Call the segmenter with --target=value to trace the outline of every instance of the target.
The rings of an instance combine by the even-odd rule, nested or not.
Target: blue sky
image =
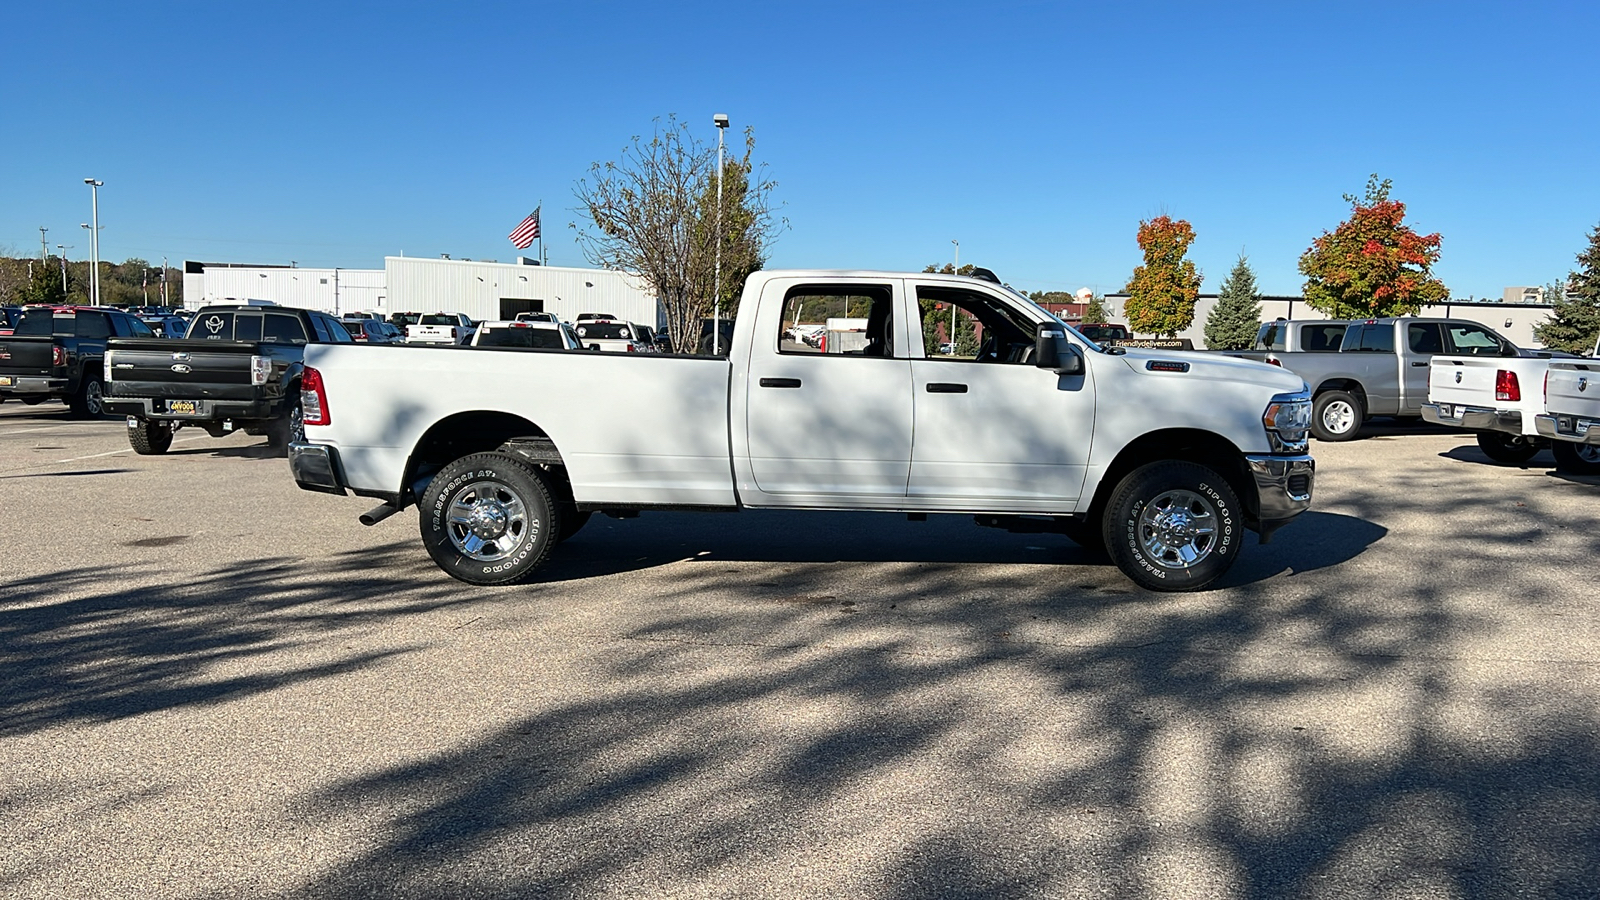
[[[1496,295],[1507,285],[1543,284],[1565,273],[1600,217],[1599,71],[1583,47],[1600,23],[1600,4],[1571,3],[1287,3],[787,4],[155,3],[12,4],[0,43],[7,126],[0,144],[0,246],[37,253],[40,224],[76,258],[87,256],[88,176],[101,178],[102,256],[381,267],[384,254],[514,259],[506,233],[541,200],[551,264],[586,265],[566,226],[577,219],[571,188],[592,162],[614,159],[627,140],[674,112],[714,141],[713,112],[756,129],[758,159],[768,164],[790,227],[773,247],[769,266],[913,269],[960,254],[1026,289],[1117,291],[1140,260],[1134,237],[1139,220],[1166,213],[1192,221],[1199,237],[1191,252],[1214,292],[1242,249],[1267,293],[1299,293],[1296,259],[1318,233],[1339,223],[1372,171],[1391,178],[1415,228],[1444,235],[1439,273],[1456,297]]]

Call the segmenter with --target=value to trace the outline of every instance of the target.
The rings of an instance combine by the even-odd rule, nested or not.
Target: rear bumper
[[[118,415],[128,415],[146,419],[200,422],[217,420],[266,421],[276,418],[279,414],[278,406],[269,401],[249,400],[196,400],[196,413],[170,413],[166,407],[167,398],[156,399],[152,398],[105,397],[104,406],[108,411]]]
[[[1451,404],[1424,404],[1421,408],[1423,420],[1437,424],[1477,431],[1494,431],[1517,435],[1524,434],[1521,412]]]
[[[61,394],[67,391],[69,380],[65,378],[60,378],[44,376],[8,376],[11,380],[11,384],[0,384],[0,393],[21,395],[28,394]]]
[[[1255,482],[1259,504],[1259,533],[1263,542],[1269,539],[1272,532],[1308,509],[1311,504],[1314,484],[1315,462],[1310,455],[1287,456],[1247,455],[1245,460]]]
[[[1556,440],[1593,445],[1600,445],[1600,420],[1572,416],[1546,415],[1535,416],[1535,424],[1540,435]]]
[[[291,442],[288,447],[288,458],[291,471],[298,486],[306,490],[342,495],[347,493],[338,462],[336,449],[328,446],[307,442]]]

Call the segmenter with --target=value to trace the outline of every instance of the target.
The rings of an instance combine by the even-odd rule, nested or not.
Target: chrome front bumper
[[[1540,435],[1557,440],[1594,445],[1600,445],[1600,420],[1588,419],[1581,417],[1544,414],[1535,417],[1535,425]]]
[[[291,442],[288,447],[288,459],[292,474],[299,487],[306,490],[342,495],[347,493],[341,476],[336,452],[332,447],[306,442]]]
[[[1487,408],[1450,404],[1423,404],[1421,408],[1422,418],[1431,423],[1477,431],[1494,431],[1517,435],[1524,435],[1521,411],[1505,411]]]
[[[1273,531],[1310,507],[1313,494],[1315,463],[1310,455],[1286,456],[1260,455],[1247,455],[1245,459],[1256,485],[1259,504],[1258,527],[1261,542],[1266,543]]]

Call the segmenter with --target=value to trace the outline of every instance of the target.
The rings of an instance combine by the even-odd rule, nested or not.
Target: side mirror
[[[1051,369],[1062,375],[1081,375],[1084,370],[1084,361],[1080,352],[1067,340],[1064,328],[1054,323],[1043,323],[1038,326],[1034,357],[1035,366],[1042,369]]]

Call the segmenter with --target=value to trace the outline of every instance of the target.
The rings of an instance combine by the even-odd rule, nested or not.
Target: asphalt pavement
[[[119,421],[73,422],[60,404],[0,404],[0,893],[7,898],[645,897],[1574,898],[1600,894],[1600,481],[1554,474],[1548,452],[1521,468],[1490,464],[1467,434],[1420,426],[1386,426],[1351,444],[1312,444],[1319,466],[1315,507],[1262,547],[1253,538],[1218,589],[1184,596],[1147,593],[1061,537],[981,530],[967,518],[818,513],[650,514],[625,522],[598,517],[557,552],[537,584],[477,589],[443,576],[419,546],[413,510],[367,529],[355,518],[375,501],[300,492],[261,438],[182,431],[168,456],[133,455]]]

